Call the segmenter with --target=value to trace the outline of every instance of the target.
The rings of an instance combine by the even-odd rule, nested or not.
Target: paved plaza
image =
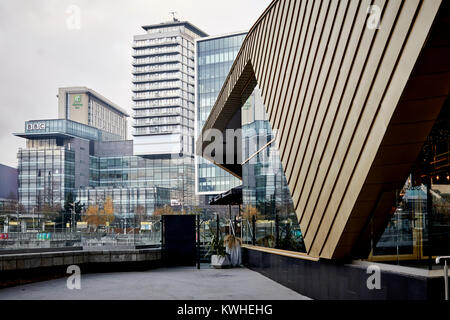
[[[203,300],[211,299],[216,300],[302,300],[309,299],[257,273],[246,268],[238,268],[217,270],[211,268],[207,265],[203,265],[199,271],[194,267],[163,268],[141,272],[131,272],[92,274],[81,275],[81,290],[69,290],[66,284],[67,278],[52,280],[8,288],[0,290],[0,300],[13,299],[30,299],[45,300],[49,299],[64,300],[75,300],[86,299],[90,300],[103,299],[157,300],[168,299]]]

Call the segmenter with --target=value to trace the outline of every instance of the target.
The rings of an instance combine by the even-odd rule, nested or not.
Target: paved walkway
[[[226,300],[303,300],[307,298],[255,272],[245,268],[239,268],[219,270],[213,269],[205,265],[200,271],[193,267],[164,268],[141,272],[132,272],[81,275],[81,290],[68,290],[66,284],[67,278],[63,278],[4,289],[0,290],[0,300],[13,299],[30,299],[45,300],[49,299],[66,300],[86,299],[91,300],[101,299],[158,300],[166,299],[205,300],[209,299]]]

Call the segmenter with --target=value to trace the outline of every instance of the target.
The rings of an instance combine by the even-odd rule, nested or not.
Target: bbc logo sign
[[[46,127],[45,123],[41,122],[39,123],[28,123],[27,125],[27,129],[28,131],[39,130],[45,130],[46,128]]]

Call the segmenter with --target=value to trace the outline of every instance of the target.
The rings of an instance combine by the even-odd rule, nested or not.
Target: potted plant
[[[241,239],[237,237],[234,235],[230,234],[225,237],[224,242],[226,249],[226,253],[229,254],[230,258],[230,262],[232,266],[239,266],[241,263]]]
[[[211,265],[215,268],[222,268],[229,267],[230,265],[230,261],[228,256],[225,251],[224,243],[223,239],[219,236],[213,234],[211,240],[208,253],[206,254],[212,253],[211,260]]]

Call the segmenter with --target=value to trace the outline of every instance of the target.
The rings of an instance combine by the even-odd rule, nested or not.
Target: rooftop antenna
[[[177,22],[175,21],[179,21],[178,20],[175,16],[177,12],[168,12],[172,15],[173,21]]]

